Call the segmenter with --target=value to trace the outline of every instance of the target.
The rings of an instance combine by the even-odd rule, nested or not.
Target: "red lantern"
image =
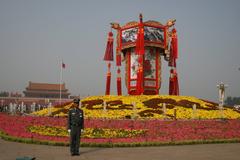
[[[154,21],[149,21],[143,22],[142,13],[139,17],[139,22],[132,21],[121,27],[118,23],[111,23],[111,27],[117,31],[116,57],[117,75],[117,94],[120,95],[122,94],[121,77],[121,72],[120,67],[122,62],[126,63],[125,67],[126,75],[125,81],[127,86],[128,94],[134,95],[149,94],[159,94],[159,90],[161,85],[162,78],[161,77],[161,56],[164,56],[164,58],[168,63],[171,68],[170,72],[171,75],[169,79],[169,95],[179,95],[179,91],[178,76],[176,70],[176,61],[178,57],[178,46],[177,31],[173,26],[176,20],[172,19],[167,22],[166,25],[162,25],[160,22]],[[107,61],[112,61],[113,59],[113,36],[112,32],[109,32],[108,37],[108,41],[105,53],[104,60]],[[110,87],[111,77],[110,66],[110,62],[109,62],[108,69],[106,84],[106,94],[110,94]]]

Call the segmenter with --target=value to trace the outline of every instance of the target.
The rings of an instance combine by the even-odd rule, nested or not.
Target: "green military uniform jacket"
[[[82,110],[78,108],[73,108],[69,110],[68,117],[68,129],[76,128],[83,129],[84,129],[84,119],[83,110]]]

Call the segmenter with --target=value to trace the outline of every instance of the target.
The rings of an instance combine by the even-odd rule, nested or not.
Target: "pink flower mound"
[[[240,120],[236,119],[232,120],[187,120],[181,121],[145,120],[117,120],[95,119],[85,119],[85,128],[102,128],[139,130],[140,129],[146,130],[145,134],[137,137],[131,138],[82,138],[82,142],[89,143],[125,143],[148,142],[177,142],[195,140],[205,140],[228,139],[240,139]],[[1,131],[8,135],[21,138],[27,138],[35,140],[40,140],[58,142],[66,142],[70,141],[68,137],[51,136],[46,136],[34,133],[31,133],[28,129],[29,126],[55,126],[67,127],[67,118],[41,117],[19,116],[13,116],[0,113],[0,131]]]

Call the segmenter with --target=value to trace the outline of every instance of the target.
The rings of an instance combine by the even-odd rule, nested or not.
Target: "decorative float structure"
[[[179,95],[179,90],[178,77],[176,67],[176,60],[178,57],[178,47],[177,32],[174,26],[176,20],[172,19],[168,20],[166,24],[164,25],[159,22],[155,21],[149,21],[143,22],[142,13],[139,17],[139,22],[134,21],[130,22],[123,26],[121,26],[117,23],[111,23],[111,30],[108,35],[108,40],[104,58],[105,61],[108,61],[108,68],[106,84],[106,90],[105,94],[110,95],[111,74],[111,61],[113,61],[113,43],[114,41],[113,36],[112,29],[115,29],[117,33],[116,40],[117,38],[116,47],[116,56],[117,76],[117,94],[122,96],[121,66],[123,61],[125,64],[125,81],[127,89],[129,95],[155,95],[159,94],[162,79],[161,78],[161,57],[164,57],[164,60],[168,61],[170,69],[169,88],[169,95]]]
[[[117,30],[116,64],[118,68],[117,85],[118,95],[122,95],[121,84],[121,73],[120,66],[123,61],[126,65],[126,82],[129,95],[140,95],[142,96],[92,96],[82,99],[80,107],[83,109],[85,117],[85,132],[82,134],[81,145],[92,147],[148,146],[182,144],[213,143],[240,142],[240,111],[231,107],[226,106],[219,111],[218,104],[216,103],[193,97],[187,96],[151,95],[152,94],[158,94],[161,86],[161,57],[168,61],[170,67],[169,92],[170,95],[179,95],[178,79],[176,69],[176,60],[178,56],[177,49],[177,34],[174,26],[175,20],[169,20],[165,26],[155,21],[151,21],[143,22],[140,14],[140,22],[131,22],[122,27],[116,23],[112,23],[112,28]],[[60,117],[67,117],[69,110],[72,106],[72,101],[58,106],[49,107],[31,114],[35,116],[13,116],[8,114],[0,113],[0,138],[19,142],[30,143],[60,145],[69,145],[69,134],[66,129],[67,118]],[[113,33],[110,31],[104,60],[108,62],[108,69],[106,85],[106,95],[110,95],[111,71],[111,61],[113,61]],[[224,101],[224,84],[220,83],[219,87],[220,99]],[[218,118],[225,119],[219,122]],[[149,96],[141,94],[151,94]],[[178,119],[183,119],[179,121],[174,121]]]

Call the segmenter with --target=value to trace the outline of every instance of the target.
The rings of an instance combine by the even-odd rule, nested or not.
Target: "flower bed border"
[[[173,121],[153,120],[119,120],[97,119],[89,119],[85,121],[85,127],[100,128],[112,128],[135,129],[149,129],[146,135],[136,138],[118,138],[82,138],[81,146],[86,147],[133,147],[152,146],[175,145],[197,144],[214,143],[227,143],[240,142],[240,120],[177,120]],[[67,119],[63,118],[43,117],[15,116],[0,114],[0,138],[11,141],[26,143],[40,144],[62,146],[69,146],[69,138],[63,138],[60,136],[40,136],[34,133],[29,133],[26,129],[27,126],[47,124],[51,126],[66,126]]]
[[[152,142],[126,143],[81,143],[80,146],[83,147],[102,147],[106,148],[119,147],[142,147],[161,146],[166,146],[185,145],[205,144],[209,144],[228,143],[240,143],[240,139],[236,138],[238,139],[224,139],[204,140],[193,140],[185,141],[157,142]],[[49,145],[52,146],[69,146],[69,143],[60,142],[46,141],[39,140],[26,138],[22,138],[11,136],[8,135],[1,131],[0,132],[0,138],[7,141],[17,142],[29,144]]]

